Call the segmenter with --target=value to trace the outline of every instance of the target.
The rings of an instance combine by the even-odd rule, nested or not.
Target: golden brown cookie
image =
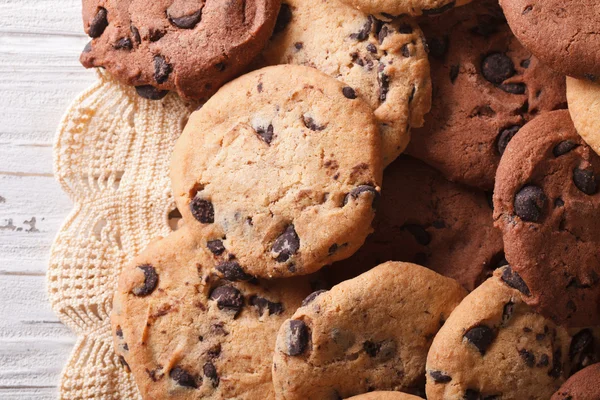
[[[591,148],[598,154],[600,154],[600,84],[595,84],[588,81],[567,77],[567,96],[570,114],[577,131]]]

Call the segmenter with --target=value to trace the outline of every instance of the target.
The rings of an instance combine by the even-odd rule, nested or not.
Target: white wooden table
[[[94,72],[86,71],[78,62],[78,55],[88,40],[84,34],[81,21],[81,0],[0,0],[0,399],[56,399],[59,375],[74,343],[74,335],[60,323],[48,304],[45,283],[49,249],[58,229],[71,207],[70,201],[61,190],[52,175],[52,146],[56,127],[65,109],[76,95],[94,81]]]

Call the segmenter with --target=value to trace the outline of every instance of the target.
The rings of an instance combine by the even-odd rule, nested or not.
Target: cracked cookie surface
[[[279,0],[256,0],[242,1],[204,0],[200,1],[168,0],[147,1],[131,0],[83,0],[83,19],[85,31],[92,39],[81,54],[80,61],[86,68],[103,67],[123,83],[136,86],[139,95],[151,99],[160,99],[170,90],[176,90],[181,97],[194,99],[205,99],[215,92],[221,85],[243,72],[245,68],[262,49],[273,31],[280,4]]]
[[[153,242],[122,272],[115,295],[112,322],[115,348],[123,368],[132,373],[143,397],[150,399],[219,399],[228,398],[265,400],[275,398],[271,376],[271,367],[276,335],[281,324],[290,317],[308,294],[319,287],[320,282],[315,277],[300,277],[293,280],[255,280],[248,282],[224,279],[211,272],[212,260],[200,243],[194,241],[184,227],[165,238]]]
[[[193,113],[174,150],[171,174],[175,199],[184,221],[195,235],[202,238],[215,257],[215,268],[224,275],[232,269],[247,276],[276,277],[309,274],[332,262],[346,258],[356,251],[370,232],[380,190],[382,171],[379,135],[372,111],[348,86],[312,68],[292,65],[284,65],[265,68],[248,74],[225,86],[198,111]]]
[[[494,194],[494,216],[497,226],[503,230],[506,258],[527,284],[529,295],[524,299],[539,312],[561,323],[576,327],[600,325],[600,255],[598,251],[598,241],[600,237],[600,195],[598,191],[598,178],[600,174],[600,157],[587,146],[576,132],[567,110],[560,110],[542,115],[524,126],[508,146],[499,166]]]
[[[433,87],[432,109],[423,128],[413,130],[412,139],[407,149],[407,153],[426,162],[442,172],[450,180],[487,190],[493,189],[496,169],[507,144],[520,127],[540,113],[566,107],[565,84],[564,77],[552,71],[538,60],[518,42],[507,25],[497,1],[482,0],[470,5],[453,10],[442,16],[434,18],[421,18],[420,23],[427,40],[430,52]]]
[[[402,18],[382,20],[363,13],[349,6],[325,0],[283,0],[278,27],[262,55],[264,64],[300,64],[314,67],[344,82],[353,89],[359,97],[372,107],[380,127],[384,165],[388,164],[403,152],[410,138],[410,127],[422,127],[425,114],[429,111],[431,104],[431,83],[426,48],[421,30],[412,19]]]
[[[283,323],[278,334],[273,366],[273,382],[279,399],[325,400],[343,398],[375,390],[417,391],[422,388],[426,355],[434,335],[467,293],[457,282],[415,264],[390,262],[381,265],[351,280],[345,281],[328,291],[322,291],[311,294],[291,318]]]

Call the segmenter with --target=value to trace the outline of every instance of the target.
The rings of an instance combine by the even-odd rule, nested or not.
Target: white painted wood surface
[[[52,177],[52,145],[56,128],[65,110],[74,97],[94,81],[94,74],[80,66],[78,57],[87,40],[83,33],[80,14],[82,0],[0,0],[0,399],[56,399],[59,375],[74,343],[75,336],[57,320],[47,301],[45,278],[50,246],[63,220],[71,208],[71,203]]]

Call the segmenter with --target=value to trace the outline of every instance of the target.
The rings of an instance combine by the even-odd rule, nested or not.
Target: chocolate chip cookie
[[[579,372],[567,380],[556,393],[552,396],[551,400],[595,400],[600,399],[600,364],[594,364]]]
[[[502,267],[489,279],[468,295],[452,313],[433,341],[427,360],[427,380],[426,391],[428,400],[455,399],[520,399],[541,400],[548,399],[564,381],[568,373],[567,360],[570,338],[566,330],[533,311],[523,300],[524,283],[510,267]]]
[[[404,150],[410,138],[410,128],[423,126],[424,116],[431,107],[431,83],[426,48],[421,30],[410,18],[402,18],[382,20],[363,13],[349,6],[325,0],[284,0],[280,13],[278,28],[263,53],[264,64],[298,64],[312,66],[342,81],[354,90],[357,96],[367,102],[373,109],[380,128],[384,161],[384,165],[389,164]]]
[[[399,15],[425,15],[430,16],[442,14],[451,9],[471,2],[473,0],[341,0],[344,2],[366,13],[376,14]]]
[[[414,264],[390,262],[379,266],[358,277],[335,286],[329,291],[315,292],[305,299],[302,305],[291,318],[283,323],[278,334],[273,366],[273,381],[278,399],[297,399],[308,400],[339,399],[375,390],[410,391],[422,387],[426,354],[436,332],[467,293],[457,282]]]
[[[600,195],[598,191],[598,178],[600,174],[600,158],[577,134],[566,109],[542,115],[524,126],[509,145],[499,165],[494,195],[494,216],[496,225],[503,230],[506,258],[527,284],[525,301],[541,313],[561,323],[576,327],[600,325],[600,254],[598,250],[600,234]]]
[[[570,114],[577,131],[591,148],[598,154],[600,154],[600,83],[596,84],[588,81],[567,77],[567,96]]]
[[[253,281],[247,282],[219,277],[211,272],[212,261],[200,243],[194,242],[185,227],[165,238],[154,242],[123,271],[115,294],[112,321],[115,349],[124,368],[132,373],[143,397],[147,399],[221,399],[225,398],[274,399],[271,370],[276,333],[282,323],[293,313],[312,289],[309,276],[289,280]]]
[[[83,0],[83,19],[85,31],[92,39],[81,55],[80,61],[86,68],[103,67],[124,83],[135,86],[141,96],[151,99],[160,99],[170,90],[176,90],[181,97],[194,99],[204,99],[211,95],[223,84],[243,72],[246,67],[262,49],[273,31],[280,4],[278,0],[215,0],[205,1],[161,0],[157,1],[123,0]]]
[[[379,195],[382,173],[380,141],[372,110],[358,98],[352,88],[312,68],[292,65],[281,65],[254,71],[226,85],[199,110],[192,115],[174,150],[171,174],[175,199],[185,222],[196,236],[206,240],[206,246],[215,256],[216,269],[222,271],[230,269],[230,264],[247,276],[279,277],[312,273],[325,265],[348,257],[358,249],[372,230],[371,224]]]
[[[346,400],[418,400],[422,398],[408,394],[399,392],[385,391],[378,391],[376,392],[366,393],[349,398]]]
[[[472,290],[489,276],[495,268],[505,264],[501,232],[494,227],[490,197],[482,191],[450,182],[437,171],[420,161],[402,156],[387,168],[384,174],[384,187],[374,225],[375,231],[367,239],[364,246],[352,257],[334,264],[326,270],[334,282],[351,278],[385,261],[402,261],[413,262],[427,267],[441,274],[455,279],[467,289]]]
[[[497,0],[483,0],[467,6],[455,9],[440,17],[421,19],[420,24],[427,38],[430,53],[433,90],[432,110],[423,128],[414,130],[407,153],[426,162],[442,172],[450,180],[487,190],[493,189],[496,169],[508,142],[525,123],[543,112],[566,107],[565,85],[564,78],[543,65],[524,48],[513,35],[505,21]]]
[[[600,4],[595,0],[499,0],[507,19],[514,33],[521,42],[542,61],[552,68],[563,74],[600,83],[600,13]]]

